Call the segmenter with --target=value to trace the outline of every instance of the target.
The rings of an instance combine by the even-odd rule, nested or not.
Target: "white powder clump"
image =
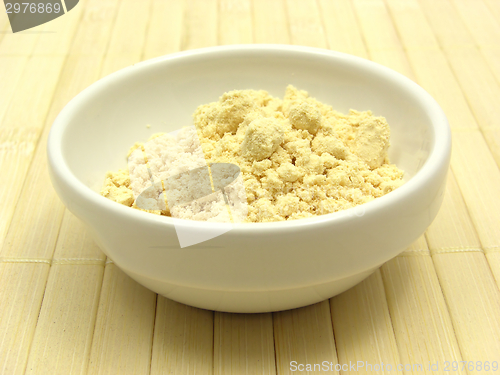
[[[145,144],[137,143],[130,149],[128,157],[128,172],[122,169],[115,173],[109,172],[101,194],[120,203],[148,212],[186,219],[220,222],[232,222],[243,220],[246,215],[246,198],[242,179],[239,175],[239,169],[233,165],[215,168],[216,185],[211,181],[209,167],[205,159],[194,127],[185,127],[175,134],[155,134]],[[227,203],[224,198],[222,191],[226,194]]]
[[[152,136],[149,141],[144,144],[136,143],[129,153],[128,160],[129,173],[131,182],[131,187],[135,198],[144,190],[152,184],[150,180],[150,173],[156,180],[161,181],[175,175],[183,173],[196,168],[206,166],[206,162],[194,127],[184,127],[176,135],[168,134],[157,134]]]

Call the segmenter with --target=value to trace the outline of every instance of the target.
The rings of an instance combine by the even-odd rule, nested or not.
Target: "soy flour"
[[[175,136],[156,134],[151,139],[158,138],[162,143],[149,158],[156,161],[158,174],[161,179],[196,168],[205,163],[230,163],[239,166],[247,205],[243,220],[249,222],[268,222],[299,219],[335,212],[357,206],[387,194],[402,185],[403,171],[390,163],[388,155],[390,129],[384,117],[374,116],[371,111],[350,110],[348,114],[343,114],[309,96],[307,92],[290,85],[286,89],[284,99],[274,98],[265,91],[239,90],[224,93],[217,102],[199,106],[194,113],[194,128],[187,128]],[[150,184],[145,177],[140,181],[135,177],[130,179],[130,159],[128,168],[107,174],[101,194],[106,197],[119,203],[139,209],[136,204],[137,195]],[[220,216],[223,209],[219,199],[219,205],[206,206],[203,214],[192,212],[194,208],[177,209],[176,217],[215,221],[212,217]],[[167,207],[148,212],[170,216],[172,211]],[[137,142],[130,151],[129,155],[144,145]],[[162,168],[161,161],[170,161],[167,168]],[[143,176],[146,166],[134,166],[143,168]]]

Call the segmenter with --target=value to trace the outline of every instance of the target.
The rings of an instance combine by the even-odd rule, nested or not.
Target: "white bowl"
[[[103,251],[128,275],[151,290],[174,300],[205,309],[234,312],[263,312],[295,308],[327,299],[353,286],[402,251],[421,235],[434,219],[442,201],[451,148],[450,130],[445,115],[433,98],[414,82],[390,69],[364,59],[326,50],[284,45],[247,45],[206,48],[169,55],[140,63],[107,76],[83,91],[66,106],[54,122],[48,141],[48,156],[50,173],[54,187],[67,208],[84,222]],[[192,124],[192,114],[198,105],[214,101],[224,92],[237,89],[263,89],[281,98],[288,83],[309,91],[310,95],[342,112],[350,109],[367,110],[387,118],[391,132],[390,160],[405,171],[405,185],[386,195],[353,209],[308,219],[271,223],[245,223],[220,236],[187,248],[180,249],[174,225],[199,233],[210,233],[219,229],[218,223],[196,222],[154,215],[122,206],[99,195],[106,171],[126,167],[126,152],[134,142],[147,140],[152,133],[173,131]]]

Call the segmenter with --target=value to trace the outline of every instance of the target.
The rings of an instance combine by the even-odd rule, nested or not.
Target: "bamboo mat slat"
[[[277,0],[271,2],[267,0],[253,0],[253,5],[254,43],[266,43],[289,44],[290,40],[289,29],[286,10],[285,0]]]
[[[25,66],[28,60],[28,57],[18,56],[0,56],[0,82],[2,82],[2,89],[0,92],[0,120],[1,121],[0,127],[2,130],[6,127],[3,126],[3,118],[10,104],[18,82],[20,79]]]
[[[148,22],[152,5],[152,0],[139,1],[131,0],[124,0],[117,3],[118,11],[112,32],[111,39],[106,49],[106,58],[103,64],[101,75],[104,76],[140,61],[142,56],[148,28]]]
[[[104,254],[90,237],[83,223],[67,210],[65,210],[52,261],[52,264],[92,264],[92,262],[103,266],[107,258]]]
[[[443,208],[426,232],[426,237],[428,241],[432,254],[469,250],[474,251],[481,250],[481,245],[475,228],[470,218],[467,207],[462,196],[454,174],[449,172],[447,178],[447,184],[443,204]]]
[[[414,50],[429,49],[439,50],[441,44],[455,75],[463,90],[480,126],[487,128],[495,125],[495,120],[499,116],[494,112],[498,110],[497,100],[500,95],[500,89],[484,60],[475,47],[465,27],[454,10],[453,6],[446,1],[431,2],[427,0],[423,0],[420,5],[417,1],[401,1],[387,0],[405,45],[408,51]],[[420,61],[415,66],[425,69],[425,65]],[[442,14],[447,14],[446,22],[441,22]],[[446,113],[454,113],[451,108]],[[422,9],[424,6],[426,10],[425,15]],[[479,8],[481,2],[477,2]]]
[[[62,106],[52,106],[44,129],[33,159],[27,174],[26,179],[21,191],[20,196],[4,245],[0,254],[4,257],[31,258],[39,258],[50,259],[52,256],[64,209],[62,204],[51,187],[47,169],[46,155],[46,143],[51,124]],[[88,82],[81,86],[80,81],[88,77],[89,70],[83,71],[81,75],[70,79],[76,70],[67,71],[66,79],[71,82],[76,92],[84,88]],[[59,87],[64,87],[65,75],[63,71]],[[65,90],[57,91],[56,96],[62,96]],[[61,100],[68,101],[72,96],[68,96]],[[55,97],[53,103],[58,103],[59,99]],[[92,75],[91,79],[96,79],[97,75]]]
[[[25,374],[47,375],[86,374],[89,362],[90,347],[102,282],[103,272],[103,265],[77,265],[69,263],[56,263],[51,267],[37,324],[28,360]]]
[[[452,71],[446,58],[440,50],[409,50],[407,53],[418,83],[430,93],[435,98],[446,113],[450,126],[454,130],[478,129],[478,125],[462,91]]]
[[[482,133],[483,133],[484,137],[487,141],[491,152],[493,157],[497,164],[498,165],[500,165],[500,129],[483,129]],[[499,57],[500,59],[500,54]]]
[[[438,216],[426,233],[435,266],[451,316],[455,332],[464,360],[469,361],[486,361],[500,356],[500,326],[498,320],[491,318],[500,315],[500,292],[491,271],[468,213],[454,176],[449,173],[443,207]],[[472,318],[475,322],[474,326],[468,323]]]
[[[184,1],[171,0],[167,1],[163,0],[153,0],[149,21],[149,25],[143,55],[144,59],[148,59],[179,51],[181,48],[184,8]]]
[[[322,364],[325,360],[328,364],[332,363],[334,367],[330,373],[335,374],[339,374],[339,370],[335,370],[335,366],[338,362],[332,326],[330,306],[327,300],[319,303],[303,308],[274,313],[273,314],[275,350],[277,373],[281,375],[288,374],[292,374],[299,368],[297,364]],[[321,367],[313,368],[307,372],[313,374],[320,373]],[[296,366],[295,371],[293,366]]]
[[[499,24],[500,16],[500,5],[497,1],[485,0],[484,2],[486,6],[479,4],[478,9],[472,11],[475,15],[470,19],[465,18],[463,14],[467,14],[470,4],[462,3],[457,3],[456,6],[477,44],[482,53],[499,82],[500,82],[500,47],[498,41],[500,34],[500,28]],[[484,22],[480,22],[483,18]]]
[[[104,275],[90,354],[88,374],[96,375],[113,374],[120,374],[124,373],[141,375],[150,373],[152,348],[156,303],[156,294],[133,281],[112,263],[108,263],[105,268]]]
[[[500,316],[500,293],[490,270],[485,256],[480,252],[466,252],[464,253],[439,253],[434,255],[433,259],[453,322],[454,331],[461,350],[463,360],[476,362],[480,361],[484,362],[500,356],[500,324],[496,317]],[[469,324],[472,318],[476,322],[473,328]],[[479,375],[482,371],[468,371]]]
[[[500,36],[500,31],[499,18],[495,19],[495,15],[498,17],[500,8],[498,2],[485,0],[487,1],[455,0],[449,0],[456,8],[465,23],[475,39],[479,47],[498,47],[498,43]]]
[[[71,61],[71,64],[77,64],[79,59],[84,59],[86,57],[93,57],[102,58],[107,51],[111,32],[114,26],[119,0],[86,0],[85,10],[82,14],[78,29],[74,38],[68,58],[76,61]],[[95,61],[96,67],[100,66],[101,61]],[[96,73],[96,68],[90,70]],[[69,62],[65,65],[70,66]],[[71,66],[74,70],[76,68]],[[69,82],[66,84],[69,86]]]
[[[491,13],[497,22],[500,20],[500,5],[497,1],[493,0],[484,0],[484,4],[487,6],[487,10]]]
[[[497,284],[500,289],[500,251],[497,249],[493,250],[491,250],[486,253],[486,257],[489,263],[492,272]]]
[[[43,24],[45,33],[39,38],[32,52],[34,56],[42,55],[66,57],[69,49],[74,39],[75,32],[81,20],[83,11],[83,7],[78,7],[63,17],[57,18],[51,22],[44,25]],[[86,0],[83,4],[88,1]]]
[[[370,59],[388,67],[412,79],[413,79],[413,74],[399,38],[390,16],[383,1],[357,0],[353,1],[355,11],[359,22],[359,26],[366,44]]]
[[[0,198],[2,209],[1,213],[2,219],[0,226],[0,233],[3,239],[8,229],[7,225],[11,220],[30,165],[51,103],[60,72],[64,62],[64,57],[33,56],[28,62],[21,81],[17,85],[17,89],[13,96],[13,100],[20,105],[11,105],[2,122],[4,130],[0,136],[0,142],[3,146],[1,150],[0,167],[4,174],[5,183],[7,188],[0,191]],[[42,74],[45,78],[36,89],[32,89],[34,83]],[[26,111],[26,104],[30,109]]]
[[[481,52],[485,58],[488,63],[490,68],[498,81],[500,82],[500,65],[499,61],[500,55],[500,49],[498,45],[490,46],[483,46],[479,45]]]
[[[237,374],[248,375],[255,374],[272,375],[276,374],[276,366],[274,354],[273,320],[271,313],[263,314],[229,314],[216,312],[214,322],[214,375],[224,375]]]
[[[500,94],[500,3],[495,0],[151,0],[85,0],[65,16],[24,32],[13,34],[3,11],[0,21],[0,49],[0,168],[3,182],[0,199],[0,374],[276,374],[307,373],[293,370],[290,362],[320,364],[340,365],[352,362],[410,364],[401,374],[486,373],[482,371],[443,371],[444,361],[491,361],[500,357],[500,130],[497,104]],[[79,92],[102,76],[139,61],[181,50],[224,44],[249,43],[289,43],[333,49],[372,59],[406,75],[427,89],[445,110],[453,130],[452,164],[442,210],[425,235],[363,282],[337,297],[305,308],[270,314],[226,314],[193,308],[154,294],[125,275],[91,240],[82,224],[64,209],[51,187],[46,170],[45,146],[50,126],[63,106]],[[343,368],[340,373],[384,373],[378,370]],[[439,361],[439,371],[432,371],[427,364]],[[308,374],[326,373],[317,367]]]
[[[46,289],[27,367],[27,373],[40,374],[87,374],[90,350],[102,282],[105,258],[102,252],[88,235],[82,223],[66,210],[63,220],[54,255]],[[65,281],[71,279],[70,284]]]
[[[7,287],[0,288],[0,304],[2,308],[0,314],[0,374],[12,375],[24,374],[29,351],[34,333],[50,267],[48,263],[39,262],[26,263],[0,262],[0,284]]]
[[[454,150],[452,157],[452,166],[471,217],[479,236],[481,243],[485,250],[497,248],[500,246],[500,202],[500,174],[497,166],[491,155],[481,134],[477,132],[458,132],[453,134]]]
[[[57,216],[55,222],[44,222],[44,217],[40,218],[42,221],[38,227],[26,229],[31,236],[24,242],[22,234],[15,240],[21,247],[16,255],[28,255],[29,258],[8,257],[3,259],[0,265],[13,272],[8,279],[2,282],[2,290],[1,305],[11,307],[8,309],[2,309],[2,319],[0,319],[0,331],[3,337],[0,343],[0,353],[10,353],[4,361],[0,361],[4,365],[3,372],[7,374],[23,374],[26,363],[27,355],[39,313],[48,273],[50,265],[50,261],[45,254],[53,250],[58,229]],[[11,321],[18,322],[18,329],[8,326]],[[34,232],[34,230],[44,230],[47,237],[42,237],[40,232]],[[39,249],[41,257],[34,256],[34,249]],[[62,204],[57,202],[60,206],[60,212],[62,215]],[[18,250],[14,245],[13,251]],[[29,297],[30,303],[26,305]],[[14,219],[13,224],[18,224]],[[30,278],[31,272],[34,279]],[[23,289],[19,289],[22,283]],[[10,245],[13,242],[6,242]]]
[[[217,45],[218,39],[218,4],[216,0],[185,0],[186,4],[184,22],[184,27],[182,36],[181,49],[185,50],[212,46]]]
[[[0,41],[1,41],[4,35],[11,32],[11,28],[9,22],[8,15],[7,17],[6,10],[4,2],[0,3]]]
[[[405,369],[405,373],[415,374],[420,373],[432,374],[434,372],[427,365],[437,363],[440,367],[446,361],[461,361],[462,359],[445,300],[425,240],[422,238],[401,255],[383,265],[381,269],[388,300],[388,305],[402,364],[411,364],[411,368]],[[459,373],[463,374],[467,372],[460,370],[452,373]]]
[[[252,7],[251,0],[220,0],[218,6],[219,21],[218,24],[218,42],[220,45],[233,44],[247,44],[253,42],[253,32],[252,23],[253,19],[252,14]]]
[[[467,111],[469,107],[459,84],[448,62],[424,16],[415,2],[409,1],[398,2],[394,1],[388,1],[388,9],[392,16],[399,35],[404,46],[418,82],[432,94],[442,106],[449,118],[452,128],[458,127],[465,128],[475,125],[474,117]],[[445,99],[454,100],[452,103],[448,103]],[[456,110],[461,111],[455,115]],[[455,95],[450,95],[450,90]]]
[[[407,54],[418,83],[422,85],[437,100],[444,110],[453,129],[459,129],[478,128],[474,117],[468,105],[463,92],[455,76],[450,68],[449,63],[430,32],[429,28],[417,29],[420,32],[411,32],[412,28],[406,27],[407,33],[401,32],[402,39],[408,35],[404,41]],[[418,36],[419,39],[425,39],[427,48],[411,48],[411,45],[423,45],[422,40],[408,40],[409,37],[416,39],[415,34],[419,35],[425,33],[427,36]],[[412,22],[411,19],[400,23]]]
[[[333,50],[367,58],[367,51],[359,27],[356,15],[353,8],[352,2],[348,0],[331,1],[327,0],[320,0],[318,4],[321,20],[327,40],[328,47]]]
[[[388,306],[380,270],[377,270],[374,274],[355,287],[330,300],[334,333],[336,341],[339,363],[343,364],[364,362],[363,367],[360,367],[361,371],[354,371],[350,369],[341,372],[346,374],[363,373],[383,373],[371,367],[371,371],[367,364],[375,365],[384,363],[393,365],[401,363]]]
[[[9,37],[5,37],[6,33],[0,42],[0,56],[24,56],[26,57],[31,55],[34,49],[36,44],[42,34],[41,35],[40,31],[45,31],[44,28],[46,28],[48,24],[44,24],[36,27],[27,31],[21,32],[16,34],[16,38],[11,37],[15,34],[9,33]]]
[[[190,375],[194,374],[207,375],[213,373],[214,344],[214,313],[211,311],[199,309],[173,301],[158,295],[157,302],[151,364],[151,375],[170,374],[181,374]]]
[[[326,36],[322,25],[322,21],[319,13],[319,9],[316,2],[296,0],[286,0],[285,4],[289,22],[289,31],[292,44],[305,45],[320,48],[327,48]]]

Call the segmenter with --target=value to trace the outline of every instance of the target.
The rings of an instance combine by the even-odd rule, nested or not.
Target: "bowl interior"
[[[404,170],[406,181],[415,175],[428,158],[435,139],[430,110],[426,107],[420,91],[396,73],[368,61],[342,54],[317,51],[296,50],[284,48],[256,48],[212,49],[170,56],[153,60],[130,67],[103,79],[86,90],[74,99],[79,105],[69,106],[69,120],[62,134],[62,154],[68,166],[78,179],[95,191],[99,191],[107,171],[126,167],[126,154],[129,147],[137,141],[146,141],[150,135],[159,132],[170,132],[192,124],[192,115],[198,105],[218,100],[219,96],[224,92],[237,89],[264,89],[274,96],[283,97],[287,85],[292,84],[339,111],[346,113],[350,108],[358,110],[371,110],[376,115],[385,116],[391,128],[391,141],[390,154],[391,162]]]

